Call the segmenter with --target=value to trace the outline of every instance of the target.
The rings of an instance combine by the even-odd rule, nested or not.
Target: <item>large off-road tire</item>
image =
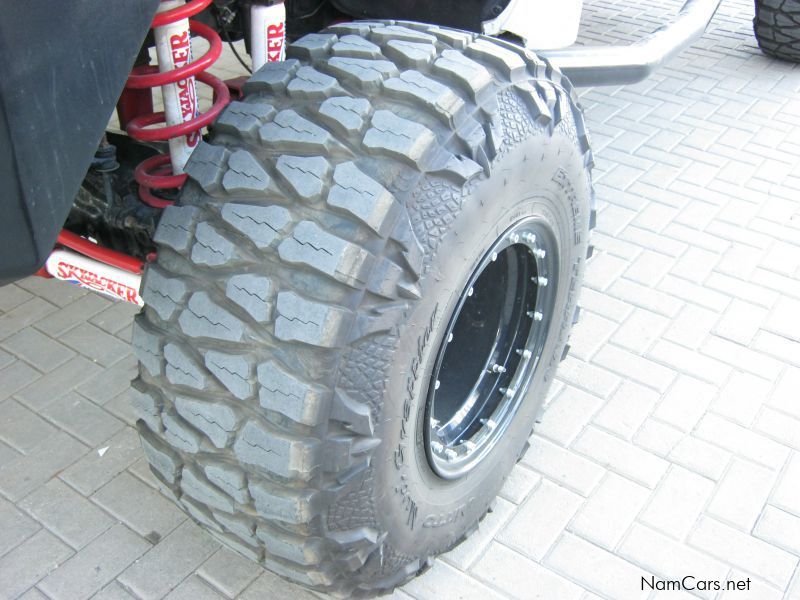
[[[794,62],[800,62],[800,0],[755,0],[754,33],[761,50],[766,54],[781,59]]]
[[[286,62],[265,66],[246,83],[244,99],[230,105],[187,163],[188,180],[178,205],[165,210],[157,231],[158,258],[144,276],[145,309],[136,319],[133,338],[141,370],[133,385],[143,448],[163,488],[212,534],[281,575],[305,585],[343,595],[369,595],[389,590],[424,569],[435,555],[454,546],[477,527],[524,447],[565,347],[576,307],[593,219],[590,151],[582,117],[568,82],[556,70],[523,49],[482,36],[410,23],[353,23],[306,36],[289,48]],[[493,395],[458,447],[445,447],[429,437],[432,417],[448,410],[444,393],[466,380],[484,377],[485,335],[480,335],[484,308],[514,321],[498,344],[508,373],[492,370]],[[449,360],[444,352],[453,332],[461,360]],[[434,409],[434,369],[443,386]]]

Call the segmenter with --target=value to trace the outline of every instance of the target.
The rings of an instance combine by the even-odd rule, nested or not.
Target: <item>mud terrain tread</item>
[[[534,124],[550,97],[572,106],[569,118],[555,110],[552,120],[567,119],[587,165],[592,162],[583,120],[570,85],[557,71],[525,50],[481,36],[423,25],[389,23],[336,25],[330,33],[310,34],[288,48],[289,60],[260,69],[245,86],[246,98],[227,107],[215,131],[190,160],[182,205],[166,209],[156,237],[159,260],[145,276],[146,309],[136,319],[133,344],[142,366],[135,384],[143,447],[159,480],[190,514],[216,536],[284,577],[339,595],[354,597],[386,592],[427,568],[431,559],[408,559],[390,552],[380,574],[367,567],[386,537],[369,525],[349,527],[335,517],[359,494],[375,445],[375,407],[343,390],[336,364],[352,360],[357,348],[381,347],[390,325],[419,295],[416,284],[437,244],[436,236],[420,236],[426,224],[410,214],[410,196],[394,184],[401,176],[406,190],[427,173],[437,173],[459,189],[486,176],[505,141],[484,134],[496,125],[494,96],[530,79],[539,102],[523,106]]]
[[[800,62],[800,0],[756,0],[756,12],[753,22],[755,35],[761,50],[766,54],[781,59],[793,62]]]

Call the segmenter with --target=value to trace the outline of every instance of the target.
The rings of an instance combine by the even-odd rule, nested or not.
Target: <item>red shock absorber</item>
[[[139,194],[142,201],[153,207],[162,208],[172,203],[154,194],[153,190],[181,188],[186,178],[183,169],[188,158],[201,139],[201,130],[212,122],[230,100],[230,94],[225,82],[205,71],[221,56],[222,42],[215,30],[199,22],[187,20],[209,6],[213,0],[161,0],[161,5],[152,23],[156,45],[158,64],[135,67],[126,82],[126,93],[134,97],[143,90],[161,86],[165,111],[139,114],[122,124],[132,138],[142,141],[169,141],[170,155],[156,155],[140,163],[135,170],[135,179],[139,185]],[[194,79],[212,88],[214,96],[212,106],[203,113],[199,112]],[[199,59],[193,60],[191,46],[191,33],[203,38],[209,43],[209,49]]]

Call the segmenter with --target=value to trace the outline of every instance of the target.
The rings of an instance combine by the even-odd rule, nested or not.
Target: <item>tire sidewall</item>
[[[399,330],[397,346],[387,376],[386,395],[379,434],[382,441],[374,456],[376,513],[388,535],[387,543],[404,555],[423,557],[446,550],[458,542],[485,513],[521,453],[541,408],[571,328],[586,253],[590,189],[582,156],[567,135],[533,135],[494,162],[491,176],[474,186],[428,262],[420,281],[422,295]],[[488,248],[511,226],[532,216],[551,227],[558,252],[558,281],[553,313],[542,356],[525,397],[509,427],[489,454],[471,471],[455,481],[439,478],[428,466],[423,431],[428,384],[436,355],[461,292]]]

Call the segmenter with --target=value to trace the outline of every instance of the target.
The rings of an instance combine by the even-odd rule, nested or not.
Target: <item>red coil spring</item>
[[[210,46],[207,52],[190,63],[176,69],[161,73],[156,65],[147,65],[134,68],[126,83],[126,90],[140,90],[175,83],[192,76],[198,81],[211,87],[214,93],[213,104],[208,110],[191,119],[175,125],[159,127],[151,126],[166,122],[164,111],[137,115],[127,123],[127,132],[132,138],[142,141],[165,141],[199,131],[210,124],[230,101],[230,92],[223,81],[205,71],[219,59],[222,51],[221,37],[211,28],[196,21],[188,21],[191,33],[206,39]],[[186,180],[186,174],[174,174],[169,155],[156,155],[140,163],[135,170],[134,176],[139,186],[139,194],[142,201],[153,207],[162,208],[173,203],[153,195],[152,190],[180,188]],[[151,27],[160,27],[196,15],[210,5],[213,0],[190,0],[187,4],[156,14]]]

